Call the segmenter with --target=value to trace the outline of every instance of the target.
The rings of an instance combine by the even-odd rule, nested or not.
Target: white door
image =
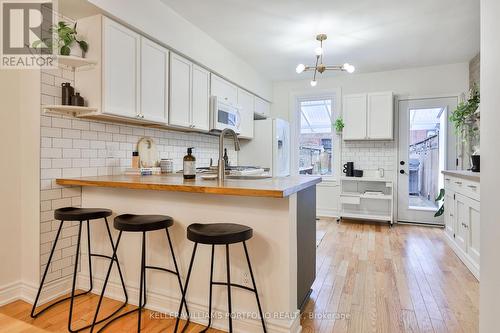
[[[240,137],[250,139],[254,137],[254,116],[255,100],[253,95],[247,92],[242,89],[238,89],[238,105],[241,109],[240,110],[241,117],[240,128]]]
[[[141,91],[141,116],[143,119],[164,124],[167,124],[168,98],[168,60],[169,54],[168,50],[157,44],[145,38],[141,38],[141,81],[140,85]]]
[[[342,132],[344,140],[364,140],[367,136],[367,94],[353,94],[351,95],[344,95],[342,109],[342,114],[345,126]]]
[[[191,123],[194,129],[209,131],[209,108],[210,86],[210,73],[206,70],[193,64],[192,73],[192,112]]]
[[[467,253],[468,234],[469,234],[468,230],[469,226],[469,209],[467,201],[467,198],[457,193],[455,195],[455,204],[456,209],[455,211],[457,224],[456,225],[455,240],[460,249],[465,253]]]
[[[458,97],[445,97],[441,98],[430,98],[402,100],[398,101],[399,132],[398,163],[398,221],[444,225],[444,216],[433,217],[439,207],[435,200],[440,190],[444,185],[442,170],[447,169],[455,169],[456,152],[454,131],[452,125],[448,120],[449,113],[456,108]]]
[[[104,33],[103,36],[103,57],[104,61],[103,68],[103,113],[107,113],[127,117],[137,117],[139,113],[139,97],[140,93],[139,89],[140,43],[140,36],[131,30],[119,24],[108,19],[104,19],[103,24]]]
[[[371,93],[367,94],[367,137],[370,139],[383,140],[381,139],[389,140],[393,140],[393,120],[394,116],[393,107],[393,96],[392,92],[382,92],[378,93]]]
[[[229,82],[213,74],[211,76],[211,95],[216,96],[221,98],[228,103],[235,105],[237,104],[237,87]]]
[[[170,97],[169,120],[170,125],[185,127],[190,127],[191,123],[190,119],[191,107],[191,73],[192,63],[184,58],[173,53],[171,54],[170,69]]]
[[[445,197],[445,210],[444,215],[445,227],[445,231],[452,240],[455,236],[456,223],[455,218],[455,203],[454,192],[452,191],[448,188],[446,188]]]
[[[255,113],[259,116],[265,118],[271,117],[270,116],[270,103],[266,101],[261,98],[257,97],[255,97]]]
[[[467,252],[473,262],[479,267],[480,259],[480,205],[479,201],[474,200],[470,198],[466,198],[468,199],[468,238],[468,247]]]

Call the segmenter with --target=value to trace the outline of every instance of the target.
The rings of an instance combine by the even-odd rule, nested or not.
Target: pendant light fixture
[[[329,70],[344,71],[349,73],[353,73],[355,71],[355,67],[351,64],[345,63],[342,65],[332,65],[328,66],[323,64],[323,53],[324,55],[323,43],[327,38],[327,34],[318,34],[315,39],[320,42],[320,46],[315,49],[316,60],[314,66],[307,66],[303,64],[299,64],[296,68],[296,72],[299,74],[305,71],[314,71],[313,77],[310,83],[313,88],[317,85],[317,80],[316,78],[318,71],[321,75],[324,71]]]

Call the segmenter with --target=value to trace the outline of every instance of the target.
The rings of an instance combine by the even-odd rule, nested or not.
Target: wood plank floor
[[[301,319],[304,333],[341,332],[366,333],[411,332],[435,332],[466,333],[478,331],[479,283],[445,243],[442,229],[400,225],[391,229],[385,225],[344,221],[339,226],[333,220],[323,219],[318,224],[318,232],[325,234],[318,246],[317,275],[311,298]],[[67,304],[60,305],[34,320],[29,317],[30,305],[20,300],[0,308],[0,332],[30,332],[21,322],[28,324],[36,333],[36,328],[50,332],[67,332]],[[97,300],[96,296],[84,296],[78,299],[75,317],[80,319],[74,325],[89,324]],[[149,310],[144,313],[143,332],[173,332],[174,320],[169,318],[151,319]],[[137,316],[132,315],[109,326],[108,332],[135,332]],[[112,300],[105,300],[103,311],[110,311],[119,304]],[[203,327],[192,324],[187,332],[199,332]],[[213,330],[208,332],[221,332]]]
[[[340,332],[366,333],[375,332],[441,332],[460,333],[478,332],[479,306],[479,283],[447,245],[443,237],[443,229],[437,228],[397,225],[392,229],[382,224],[373,224],[343,220],[338,226],[333,220],[323,219],[318,224],[318,230],[327,230],[325,235],[318,247],[317,266],[317,277],[313,287],[312,299],[307,305],[301,320],[304,333]]]

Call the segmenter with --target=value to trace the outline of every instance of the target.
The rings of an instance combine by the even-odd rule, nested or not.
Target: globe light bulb
[[[312,87],[315,87],[317,85],[317,81],[315,80],[311,80],[310,84],[311,84]]]
[[[354,66],[349,64],[350,63],[345,63],[344,65],[343,63],[342,69],[347,72],[349,73],[353,73],[355,71],[355,67]]]
[[[306,66],[303,64],[299,64],[296,68],[296,73],[300,74],[301,73],[304,71]]]
[[[315,49],[315,53],[317,56],[321,56],[323,53],[323,49],[322,47],[318,47]]]

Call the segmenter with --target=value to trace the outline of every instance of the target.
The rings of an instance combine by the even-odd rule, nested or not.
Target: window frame
[[[342,97],[340,88],[309,92],[297,92],[290,95],[291,101],[290,116],[292,145],[291,160],[292,164],[291,173],[293,175],[299,175],[299,140],[301,132],[301,102],[305,101],[327,99],[331,99],[332,115],[332,122],[342,115],[341,102]],[[311,175],[314,176],[321,176],[324,182],[331,183],[337,183],[340,178],[341,164],[342,154],[341,149],[342,145],[341,142],[342,138],[332,127],[332,136],[333,142],[332,147],[333,151],[332,158],[332,171],[333,175]]]

